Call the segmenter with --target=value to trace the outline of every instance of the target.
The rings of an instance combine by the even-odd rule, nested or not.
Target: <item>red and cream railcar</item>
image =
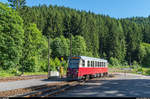
[[[108,64],[107,60],[96,58],[89,57],[83,56],[78,56],[74,57],[71,57],[69,60],[69,62],[67,72],[67,78],[74,80],[80,79],[84,79],[88,78],[97,77],[104,76],[108,74]]]

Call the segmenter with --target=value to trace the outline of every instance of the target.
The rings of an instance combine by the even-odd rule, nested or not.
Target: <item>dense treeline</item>
[[[149,40],[150,28],[149,24],[150,22],[149,17],[145,19],[136,18],[118,19],[112,18],[108,16],[102,15],[97,15],[91,12],[80,11],[68,8],[63,7],[51,6],[41,5],[43,6],[25,7],[20,10],[20,15],[23,19],[24,20],[24,24],[28,24],[28,22],[34,23],[37,24],[38,29],[42,30],[43,35],[48,36],[49,34],[51,38],[57,38],[55,37],[61,38],[59,37],[63,35],[67,40],[69,43],[70,35],[71,34],[74,36],[78,35],[82,36],[85,40],[85,44],[84,44],[86,48],[85,53],[80,55],[85,55],[89,56],[105,58],[109,60],[112,57],[117,59],[122,63],[127,62],[132,65],[133,61],[135,61],[139,62],[142,59],[139,57],[140,51],[140,43],[144,42],[146,43],[150,43]],[[52,53],[53,57],[60,56],[59,54],[53,54]],[[73,49],[77,50],[75,45]],[[65,57],[66,57],[70,54],[66,54]],[[135,20],[139,20],[139,22],[137,21]],[[73,55],[77,55],[77,52],[76,54]]]
[[[69,39],[70,35],[68,34],[72,34],[74,36],[79,35],[83,37],[84,37],[86,44],[86,51],[90,53],[85,55],[104,58],[109,59],[112,57],[119,59],[119,61],[123,62],[125,60],[132,63],[135,59],[137,61],[139,60],[137,54],[140,44],[143,40],[143,27],[140,25],[130,21],[127,19],[122,19],[118,20],[114,18],[110,18],[109,16],[101,15],[97,15],[91,12],[79,11],[77,11],[73,9],[63,7],[51,6],[41,5],[43,6],[25,7],[20,10],[20,15],[23,19],[24,20],[24,24],[33,23],[37,24],[38,29],[42,30],[43,35],[47,36],[49,33],[51,38],[61,37],[59,36],[63,35],[64,37]]]
[[[150,55],[149,47],[150,39],[150,28],[149,24],[150,22],[149,18],[135,18],[117,19],[104,15],[98,15],[91,12],[79,11],[74,9],[62,7],[41,5],[31,7],[25,6],[19,7],[12,7],[16,10],[14,10],[5,5],[0,2],[0,64],[1,68],[6,69],[17,68],[21,71],[47,71],[47,67],[48,45],[48,36],[50,36],[50,48],[51,58],[50,62],[52,70],[56,70],[56,66],[64,65],[66,69],[67,65],[67,60],[70,53],[70,37],[72,37],[72,55],[82,55],[96,57],[104,58],[110,60],[112,63],[112,60],[116,61],[120,64],[131,64],[136,61],[140,64],[147,66],[149,65]],[[63,56],[65,60],[60,63],[60,57]],[[23,4],[25,0],[22,0]]]
[[[138,24],[142,27],[143,37],[143,42],[150,43],[150,31],[149,33],[150,29],[150,16],[146,17],[148,18],[140,17],[127,18],[129,21],[134,22]]]

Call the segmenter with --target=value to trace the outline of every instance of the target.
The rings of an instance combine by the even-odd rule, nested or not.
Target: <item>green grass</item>
[[[6,72],[0,72],[0,77],[11,77],[16,75],[14,74],[13,74]]]
[[[8,72],[10,71],[6,71],[2,70],[4,71],[0,71],[0,77],[10,77],[17,76],[15,74]],[[47,75],[49,73],[45,72],[24,72],[24,75]]]
[[[132,69],[132,73],[137,74],[139,74],[138,72],[143,72],[141,74],[144,75],[150,75],[150,67],[142,67],[142,68],[141,70],[141,66],[140,66],[137,68]],[[125,68],[129,68],[131,66],[111,66],[110,64],[109,68],[116,69],[117,71],[115,72],[124,72],[124,70],[120,70],[118,69]],[[111,71],[109,72],[113,72],[115,71]]]
[[[8,70],[2,70],[0,67],[0,77],[11,77],[16,75],[12,73]]]
[[[25,72],[24,75],[47,75],[49,73],[47,72]]]
[[[150,75],[150,68],[148,67],[144,67],[142,68],[143,72],[143,75]]]

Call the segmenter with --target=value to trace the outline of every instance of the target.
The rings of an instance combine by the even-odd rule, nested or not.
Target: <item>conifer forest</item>
[[[74,9],[61,6],[43,5],[28,7],[30,6],[26,6],[26,0],[8,0],[10,4],[5,4],[0,1],[0,70],[15,70],[21,72],[26,72],[47,71],[48,67],[48,43],[50,46],[50,62],[51,70],[56,70],[56,66],[63,65],[66,70],[68,63],[68,58],[70,55],[70,48],[73,56],[85,56],[101,58],[108,60],[109,64],[113,65],[118,64],[121,66],[130,65],[136,63],[144,67],[150,67],[150,17],[140,17],[120,18],[116,19],[107,15],[97,14],[89,11],[79,10]],[[49,37],[50,43],[47,42]],[[65,58],[61,61],[61,57]]]

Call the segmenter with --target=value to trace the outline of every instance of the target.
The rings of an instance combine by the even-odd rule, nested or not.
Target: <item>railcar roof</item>
[[[73,56],[76,57],[80,57],[81,59],[88,60],[98,61],[102,61],[107,62],[107,60],[103,59],[90,57],[84,56]]]

